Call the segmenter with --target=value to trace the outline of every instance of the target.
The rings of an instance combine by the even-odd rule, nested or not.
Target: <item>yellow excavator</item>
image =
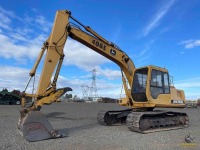
[[[56,100],[61,96],[72,89],[68,87],[57,89],[56,86],[57,81],[64,57],[63,49],[68,37],[79,42],[116,63],[121,69],[122,79],[126,97],[126,106],[131,106],[131,109],[112,111],[100,111],[97,115],[97,119],[100,124],[107,125],[122,124],[126,123],[129,129],[133,131],[144,133],[182,128],[189,126],[189,120],[187,114],[182,112],[162,111],[153,111],[154,108],[158,107],[169,108],[167,107],[181,108],[185,107],[185,101],[184,92],[175,88],[174,86],[170,85],[169,76],[167,69],[150,65],[136,69],[133,62],[126,53],[113,43],[108,41],[101,36],[89,27],[84,25],[72,16],[70,11],[64,10],[59,10],[56,14],[51,34],[44,43],[37,60],[33,68],[30,72],[30,77],[22,95],[20,117],[18,124],[18,128],[21,132],[24,138],[29,141],[38,141],[51,138],[58,138],[64,136],[58,131],[54,130],[50,123],[40,110],[43,104],[50,104],[57,101]],[[39,64],[46,51],[46,54],[39,82],[36,93],[32,94],[25,93],[32,78],[34,77]],[[27,97],[34,99],[34,100],[30,106],[25,102]]]

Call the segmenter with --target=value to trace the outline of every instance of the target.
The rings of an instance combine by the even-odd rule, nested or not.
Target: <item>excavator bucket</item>
[[[31,142],[44,140],[46,139],[55,138],[59,138],[65,136],[58,131],[54,130],[50,123],[44,115],[39,111],[35,110],[31,110],[31,111],[27,113],[27,114],[22,111],[21,112],[21,116],[18,122],[18,128],[20,131],[22,135],[26,140]],[[68,91],[72,91],[72,89],[68,87],[65,88],[59,89],[58,89],[51,95],[52,97],[50,98],[54,99],[61,96]],[[51,102],[52,104],[52,101]]]
[[[53,129],[53,128],[50,123],[44,115],[39,111],[30,111],[24,118],[20,119],[19,120],[18,124],[18,128],[23,136],[27,141],[32,142],[39,141],[52,138],[59,138],[64,136],[59,132]]]

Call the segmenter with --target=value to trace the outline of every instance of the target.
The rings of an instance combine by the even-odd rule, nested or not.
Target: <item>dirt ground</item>
[[[190,125],[188,128],[182,129],[158,132],[148,134],[144,134],[133,132],[128,129],[126,125],[120,126],[105,126],[99,125],[96,118],[97,114],[100,110],[109,110],[126,109],[122,107],[115,104],[85,103],[62,102],[60,103],[55,103],[51,105],[45,105],[41,110],[48,118],[54,128],[58,130],[67,135],[67,137],[58,139],[52,139],[43,141],[35,142],[28,142],[22,137],[17,128],[17,123],[19,115],[20,106],[14,105],[0,105],[0,150],[161,150],[165,150],[200,149],[200,108],[168,109],[166,110],[175,111],[187,112],[190,120]],[[189,134],[194,139],[192,144],[185,143],[184,137]]]

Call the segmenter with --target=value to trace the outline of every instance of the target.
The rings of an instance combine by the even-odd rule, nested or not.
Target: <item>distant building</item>
[[[197,101],[187,100],[186,101],[186,107],[189,108],[197,108]]]

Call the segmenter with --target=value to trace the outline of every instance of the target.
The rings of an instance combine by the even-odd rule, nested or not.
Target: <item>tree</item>
[[[72,98],[72,94],[65,94],[64,98],[67,99]]]

